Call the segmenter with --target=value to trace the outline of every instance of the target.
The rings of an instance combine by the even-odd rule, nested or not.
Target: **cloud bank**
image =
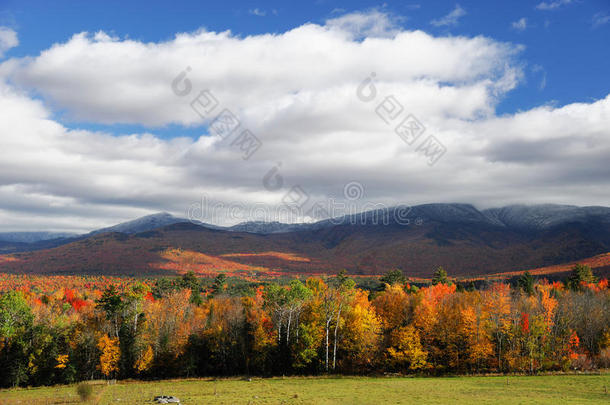
[[[182,216],[202,198],[228,212],[230,202],[245,207],[280,207],[294,185],[308,193],[308,205],[331,198],[352,203],[414,204],[428,202],[471,202],[482,208],[516,202],[546,202],[607,205],[610,179],[610,98],[555,108],[545,106],[507,116],[496,116],[495,105],[522,80],[524,63],[520,58],[521,47],[482,37],[436,37],[424,32],[400,29],[391,16],[375,11],[337,17],[322,25],[306,24],[283,33],[240,37],[228,31],[181,33],[167,42],[149,43],[111,37],[105,33],[80,33],[34,57],[7,60],[0,65],[0,148],[0,222],[4,230],[39,230],[84,231],[163,209]],[[263,144],[249,159],[213,130],[215,116],[223,108],[229,109],[250,132]],[[411,145],[395,132],[396,124],[405,117],[414,116],[426,129],[422,137]],[[440,141],[447,152],[433,166],[417,146],[430,134]],[[205,88],[219,104],[213,114],[201,116],[190,105]],[[344,196],[344,185],[354,181],[362,185],[362,199],[355,202]],[[112,124],[130,124],[146,128],[133,134],[114,133]],[[172,124],[178,128],[172,140],[155,136],[156,129]],[[228,215],[210,220],[223,225],[247,219]],[[200,137],[183,137],[179,128],[201,130]],[[363,88],[375,89],[372,101],[357,92]],[[92,131],[87,124],[109,124],[106,131]],[[279,173],[282,181],[271,186],[265,181]]]

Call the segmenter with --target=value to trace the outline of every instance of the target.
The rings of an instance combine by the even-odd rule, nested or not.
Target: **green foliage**
[[[301,323],[299,326],[299,334],[300,338],[295,351],[293,366],[297,369],[303,369],[310,368],[315,359],[318,357],[319,339],[318,332],[314,324],[308,323]]]
[[[192,291],[200,291],[201,287],[200,283],[195,274],[193,271],[189,271],[183,275],[180,281],[180,287],[184,289],[189,289]]]
[[[331,285],[335,286],[339,286],[344,284],[349,278],[348,275],[347,270],[343,269],[331,280]]]
[[[33,319],[33,315],[29,306],[20,292],[10,291],[0,296],[0,338],[11,339],[20,329],[24,329],[30,327]]]
[[[156,280],[152,290],[153,297],[156,299],[160,299],[166,297],[171,293],[179,289],[180,285],[176,280],[164,277]]]
[[[521,275],[517,281],[518,288],[528,295],[530,296],[534,294],[534,284],[535,278],[527,271]]]
[[[433,285],[442,284],[448,284],[449,282],[447,277],[447,273],[443,267],[439,266],[435,271],[433,275],[432,282]]]
[[[397,270],[390,270],[382,277],[380,279],[381,282],[390,285],[390,286],[396,284],[401,284],[401,285],[406,283],[406,278],[402,272],[403,271]]]
[[[212,291],[213,295],[216,295],[221,293],[225,290],[227,283],[227,278],[225,274],[221,273],[216,276],[213,283],[212,287]]]
[[[106,314],[109,319],[110,319],[120,313],[124,305],[120,294],[114,285],[111,285],[104,291],[102,297],[96,301],[97,307],[102,309]]]
[[[583,283],[595,283],[597,280],[595,276],[593,275],[591,267],[586,265],[580,264],[576,264],[573,268],[570,276],[567,280],[567,285],[570,289],[575,290],[580,290]]]

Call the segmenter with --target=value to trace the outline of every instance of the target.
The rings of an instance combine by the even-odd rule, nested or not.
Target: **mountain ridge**
[[[403,207],[372,211],[306,224],[288,224],[255,222],[253,228],[243,224],[237,227],[215,227],[162,213],[125,223],[121,227],[103,228],[110,232],[97,232],[68,240],[55,246],[47,246],[42,249],[15,253],[7,260],[0,260],[0,271],[29,273],[134,275],[180,273],[190,268],[202,275],[224,268],[258,272],[280,272],[291,274],[332,273],[344,268],[355,274],[379,274],[396,267],[414,276],[428,276],[437,266],[442,265],[454,274],[479,275],[554,265],[597,255],[610,251],[610,208],[539,206],[527,209],[522,206],[503,207],[494,211],[480,211],[470,204],[425,204],[407,209]],[[159,222],[170,223],[159,227]]]

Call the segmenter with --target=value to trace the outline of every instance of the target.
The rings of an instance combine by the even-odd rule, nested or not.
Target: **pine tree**
[[[446,272],[442,266],[439,266],[433,275],[432,282],[433,285],[442,284],[448,284],[447,272]]]

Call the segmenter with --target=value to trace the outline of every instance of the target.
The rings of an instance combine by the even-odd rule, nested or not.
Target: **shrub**
[[[93,393],[93,389],[92,385],[83,382],[83,383],[78,384],[76,389],[79,396],[82,401],[87,401],[92,398]]]
[[[600,351],[600,354],[597,362],[599,368],[610,368],[610,347],[606,347]]]
[[[595,366],[593,362],[587,355],[583,354],[578,354],[576,358],[572,360],[572,368],[576,370],[584,371],[588,371],[592,370],[596,367]]]

